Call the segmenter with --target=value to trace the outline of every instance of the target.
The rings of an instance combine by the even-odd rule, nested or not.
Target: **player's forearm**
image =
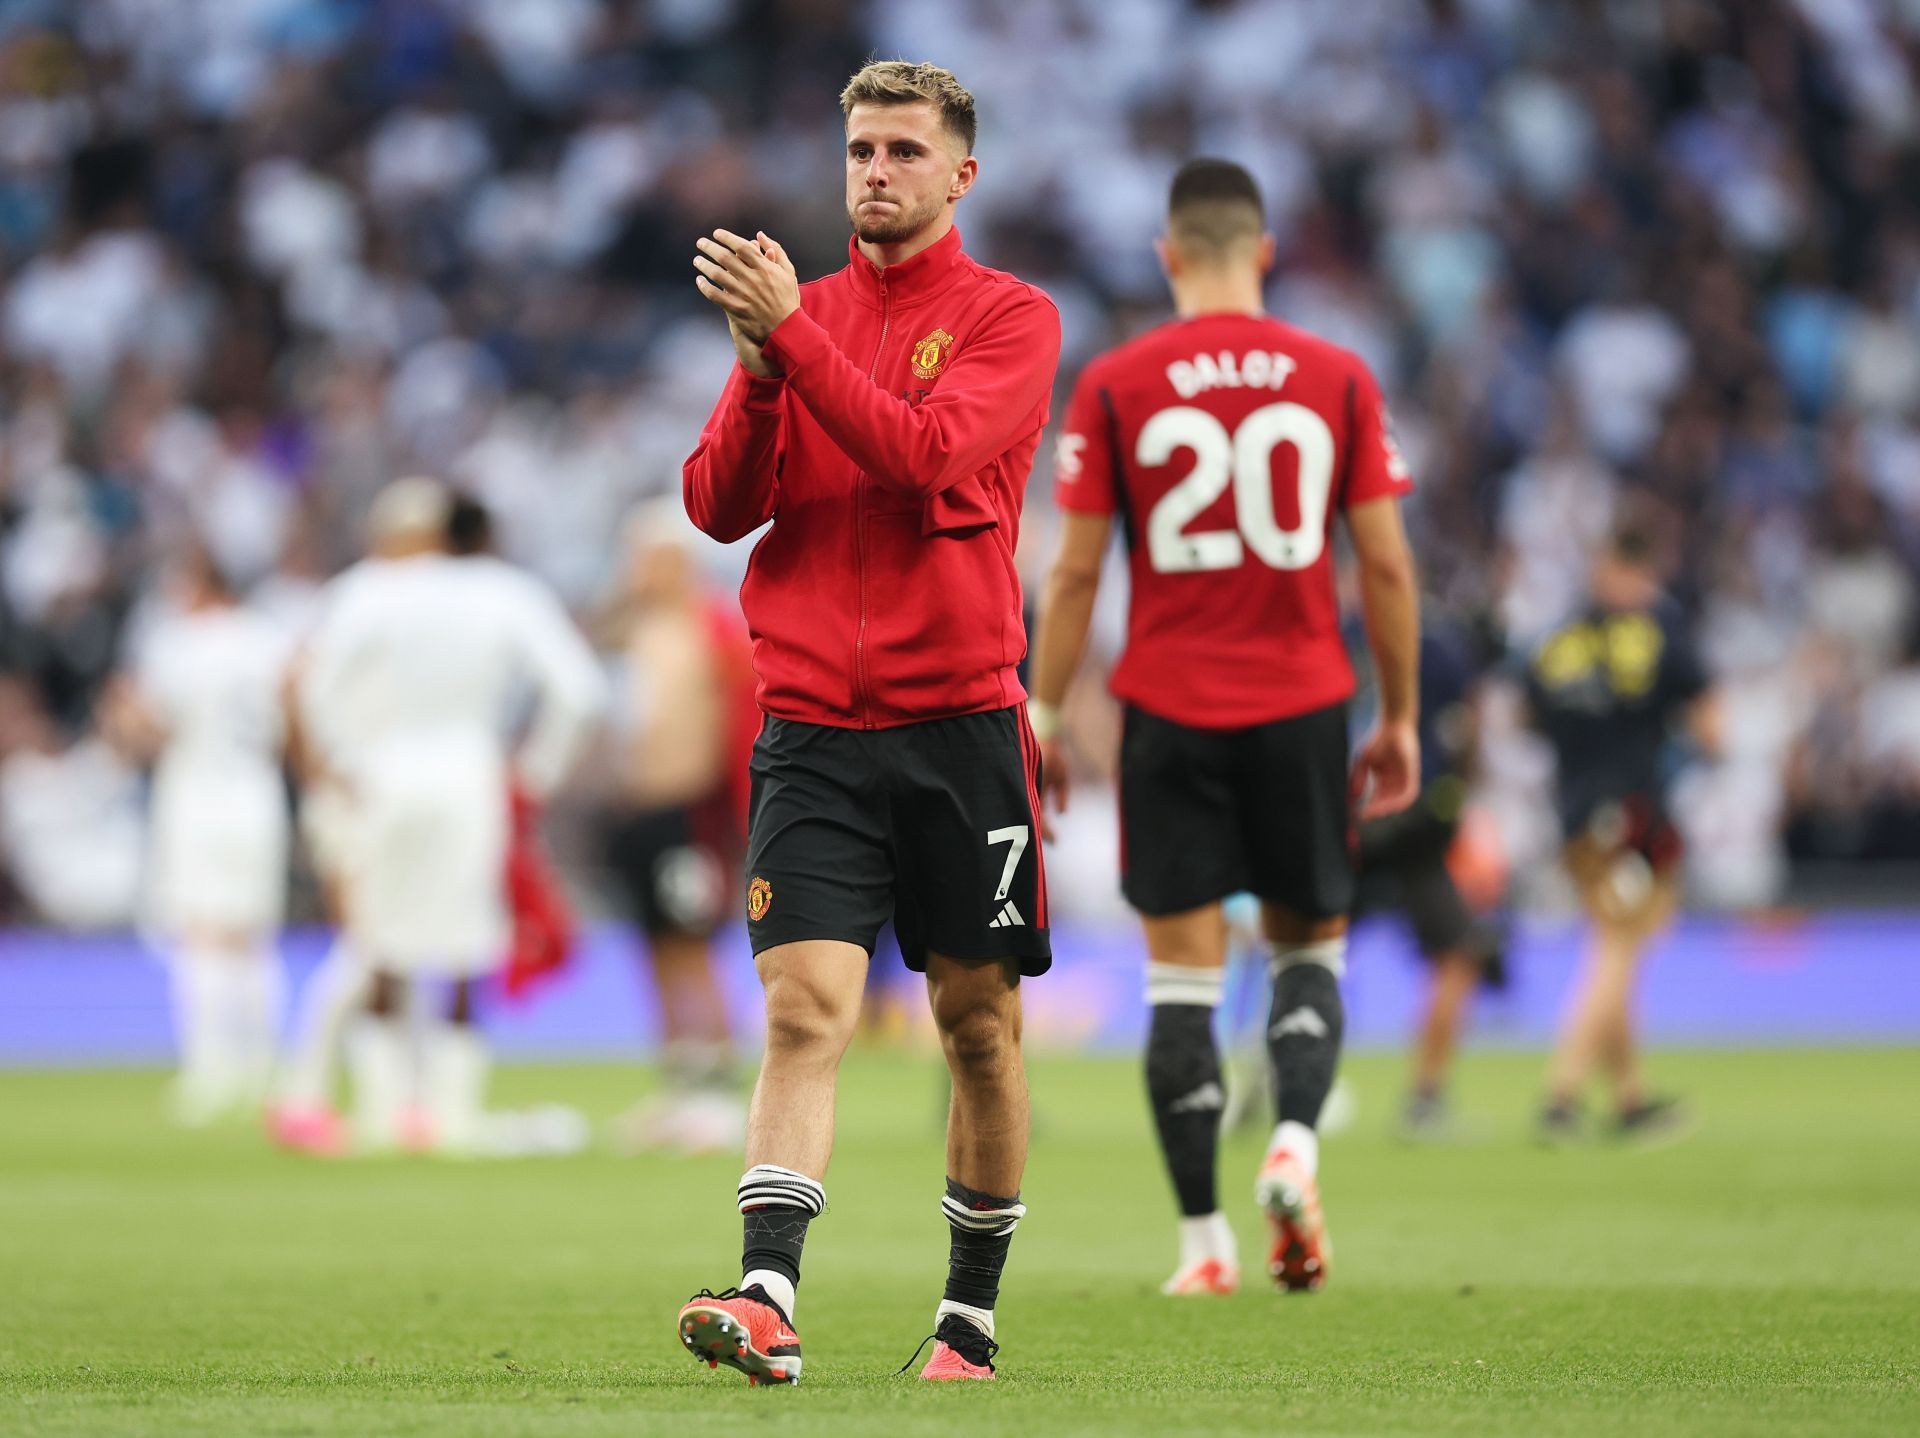
[[[558,790],[582,755],[601,711],[583,695],[571,695],[544,703],[520,750],[515,767],[530,796],[543,802]]]
[[[726,544],[742,537],[772,517],[782,412],[782,383],[758,378],[737,369],[692,454],[683,467],[683,494],[688,515],[700,530]]]
[[[1055,710],[1062,704],[1084,654],[1099,586],[1099,575],[1056,569],[1048,576],[1034,644],[1032,698],[1039,704]]]
[[[1411,556],[1403,553],[1361,563],[1360,578],[1362,607],[1371,653],[1374,661],[1383,722],[1412,723],[1418,718],[1419,625],[1418,590]]]
[[[533,798],[544,800],[559,788],[583,754],[609,704],[608,689],[598,663],[570,625],[555,627],[536,649],[541,665],[538,706],[517,758],[516,769]]]
[[[1048,311],[1050,326],[1011,317],[974,339],[934,393],[921,404],[912,404],[880,387],[839,349],[829,334],[802,311],[790,316],[769,338],[764,351],[783,368],[787,382],[835,444],[864,471],[892,490],[922,499],[931,498],[975,472],[1018,440],[1050,387],[1058,355],[1058,327]]]

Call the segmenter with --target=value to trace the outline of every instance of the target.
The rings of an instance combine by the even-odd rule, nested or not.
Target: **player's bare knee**
[[[773,990],[769,989],[766,1030],[766,1047],[769,1054],[836,1059],[849,1043],[854,1024],[825,996],[795,985],[776,998]]]
[[[1223,969],[1225,961],[1224,936],[1217,942],[1205,935],[1190,933],[1152,935],[1148,947],[1152,964],[1207,971]]]
[[[1014,1015],[998,1005],[981,1001],[940,1019],[941,1038],[951,1067],[957,1072],[990,1071],[999,1067],[1009,1053],[1018,1047],[1018,1029]]]
[[[383,1018],[395,1016],[400,1010],[401,989],[399,981],[393,973],[376,971],[372,976],[367,991],[366,1010],[374,1016]]]
[[[1263,923],[1268,939],[1276,945],[1312,945],[1344,937],[1349,927],[1348,916],[1316,917],[1305,916],[1271,903],[1262,905]]]
[[[931,1009],[949,1064],[955,1073],[986,1070],[1001,1063],[1010,1048],[1017,1048],[1019,1040],[1019,1001],[1017,988],[1006,981],[998,966],[963,967],[929,966]]]

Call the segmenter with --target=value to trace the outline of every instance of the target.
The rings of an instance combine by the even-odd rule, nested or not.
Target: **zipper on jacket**
[[[861,708],[862,728],[869,730],[875,729],[865,647],[869,609],[866,560],[867,518],[865,499],[867,483],[866,475],[862,470],[856,483],[856,550],[860,608],[855,649],[855,687]],[[887,274],[883,270],[879,277],[882,300],[882,328],[869,369],[869,380],[875,379],[890,329],[890,291]]]

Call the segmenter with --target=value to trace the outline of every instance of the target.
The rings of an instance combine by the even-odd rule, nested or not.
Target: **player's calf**
[[[1269,1265],[1274,1280],[1286,1291],[1317,1291],[1326,1281],[1332,1255],[1317,1190],[1318,1124],[1337,1070],[1345,1019],[1338,979],[1344,971],[1345,935],[1310,942],[1274,945],[1274,995],[1268,1030],[1279,1120],[1256,1184],[1256,1197],[1268,1219],[1271,1237]]]
[[[1181,1212],[1179,1266],[1161,1290],[1169,1296],[1232,1293],[1238,1285],[1238,1256],[1232,1231],[1218,1207],[1216,1182],[1218,1136],[1226,1099],[1213,1021],[1223,988],[1223,968],[1149,963],[1146,994],[1152,1007],[1145,1065],[1148,1091],[1161,1148]]]

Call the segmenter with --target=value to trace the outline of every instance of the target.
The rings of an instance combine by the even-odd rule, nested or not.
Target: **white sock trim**
[[[1316,1176],[1319,1146],[1317,1131],[1291,1119],[1276,1125],[1269,1147],[1269,1154],[1283,1150],[1294,1156],[1306,1170],[1309,1176]]]
[[[1216,1260],[1231,1268],[1238,1268],[1237,1242],[1224,1213],[1218,1210],[1210,1214],[1194,1217],[1182,1217],[1179,1221],[1180,1268],[1184,1270],[1207,1260]]]
[[[999,1209],[975,1209],[967,1207],[949,1193],[942,1197],[942,1210],[951,1226],[972,1232],[998,1236],[1011,1235],[1027,1212],[1027,1206],[1016,1199],[1011,1207]]]
[[[1146,1000],[1151,1005],[1171,1004],[1194,1005],[1217,1008],[1224,994],[1225,966],[1205,968],[1163,963],[1148,962],[1145,982]]]
[[[1304,964],[1317,964],[1327,969],[1337,978],[1344,976],[1346,966],[1347,936],[1343,934],[1331,938],[1305,944],[1272,944],[1270,952],[1270,970],[1275,975],[1287,968]]]
[[[990,1309],[984,1309],[947,1299],[943,1299],[936,1310],[935,1325],[936,1330],[942,1319],[950,1315],[957,1315],[972,1323],[991,1341],[995,1337],[994,1312]]]
[[[797,1297],[795,1284],[783,1274],[772,1270],[758,1269],[747,1271],[742,1277],[739,1287],[743,1290],[757,1285],[763,1288],[769,1297],[783,1310],[790,1324],[794,1321],[794,1309]]]
[[[748,1169],[739,1182],[737,1193],[738,1208],[744,1213],[750,1208],[772,1206],[804,1209],[812,1216],[818,1217],[826,1207],[825,1189],[819,1181],[799,1172],[775,1165],[761,1164]]]

